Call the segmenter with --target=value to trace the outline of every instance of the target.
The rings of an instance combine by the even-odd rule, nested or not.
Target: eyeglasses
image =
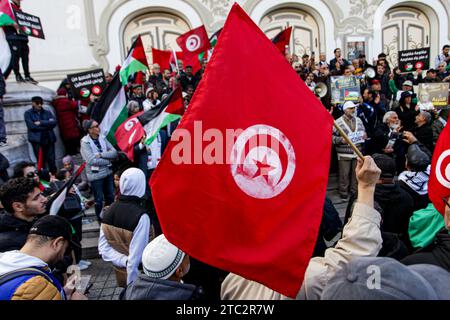
[[[27,173],[26,177],[29,178],[33,178],[38,175],[38,170],[37,170]]]
[[[448,201],[448,200],[445,199],[449,197],[443,197],[442,199],[445,205],[450,209],[450,205]]]
[[[97,125],[91,126],[90,129],[97,128],[99,127],[98,123]]]

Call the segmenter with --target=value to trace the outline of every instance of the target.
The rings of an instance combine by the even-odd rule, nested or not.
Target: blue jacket
[[[32,108],[26,111],[24,115],[25,120],[28,130],[28,140],[32,143],[43,144],[56,143],[56,137],[52,129],[55,128],[57,123],[55,116],[49,111],[44,109],[40,112],[38,112]],[[35,125],[34,122],[40,121],[40,125]]]
[[[6,86],[4,77],[1,68],[0,70],[0,99],[3,98],[4,95],[6,91]]]

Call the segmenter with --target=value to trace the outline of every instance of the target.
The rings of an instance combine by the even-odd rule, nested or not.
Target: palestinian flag
[[[80,175],[84,169],[86,165],[85,161],[79,168],[73,176],[73,177],[66,182],[50,199],[47,204],[47,208],[49,212],[50,215],[57,215],[61,208],[66,198],[68,192],[69,192],[75,181]]]
[[[286,50],[286,46],[288,46],[290,41],[292,31],[292,27],[288,27],[290,28],[285,29],[279,33],[272,39],[272,43],[278,48],[280,52],[284,55]]]
[[[128,118],[127,102],[125,90],[121,83],[119,74],[116,74],[110,84],[105,90],[93,110],[91,117],[99,123],[102,135],[113,145],[116,145],[116,140],[114,136],[116,129]]]
[[[0,0],[0,26],[4,26],[13,25],[16,23],[15,20],[14,15],[12,11],[11,6],[8,0]]]
[[[214,46],[215,47],[217,43],[221,32],[223,28],[221,28],[212,35],[209,39],[211,47],[210,49],[204,52],[199,55],[199,61],[203,61],[204,58],[206,58],[209,63],[209,61],[210,59],[214,50]]]
[[[127,58],[123,64],[120,73],[120,79],[123,85],[127,85],[129,76],[133,75],[139,71],[144,71],[148,70],[148,65],[146,56],[142,41],[140,35],[136,40],[130,50]]]
[[[145,144],[150,145],[157,136],[160,130],[168,124],[181,118],[185,111],[182,95],[181,87],[178,87],[168,95],[167,98],[154,108],[144,113],[140,116],[138,118],[144,129],[147,137]]]

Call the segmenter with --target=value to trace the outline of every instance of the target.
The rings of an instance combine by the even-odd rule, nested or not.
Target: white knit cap
[[[142,260],[143,270],[145,274],[151,278],[164,279],[169,279],[181,264],[186,254],[169,242],[163,234],[162,234],[150,242],[143,251]]]
[[[343,110],[345,111],[345,110],[350,108],[354,108],[357,106],[351,101],[347,101],[343,106]]]

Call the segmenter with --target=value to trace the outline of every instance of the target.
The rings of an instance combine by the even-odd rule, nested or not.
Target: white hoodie
[[[34,267],[38,267],[43,268],[48,267],[47,263],[46,263],[40,259],[21,252],[17,250],[13,251],[9,251],[4,253],[0,253],[0,276],[12,271],[25,268]]]

